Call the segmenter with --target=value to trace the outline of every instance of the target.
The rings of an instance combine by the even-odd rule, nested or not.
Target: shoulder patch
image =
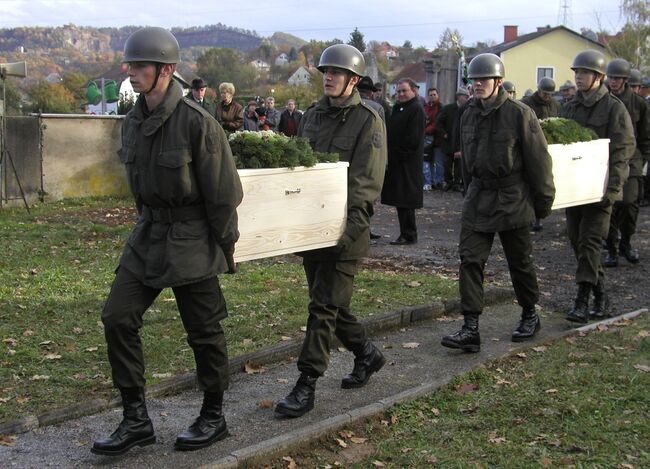
[[[378,148],[382,148],[385,140],[384,133],[379,131],[374,131],[372,137],[372,141],[373,147]]]
[[[536,119],[531,119],[529,122],[529,126],[532,133],[536,133],[541,130],[541,127],[538,120]]]

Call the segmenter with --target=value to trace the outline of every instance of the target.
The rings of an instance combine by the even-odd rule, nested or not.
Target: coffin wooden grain
[[[587,142],[580,142],[566,145],[560,144],[552,144],[547,147],[553,161],[553,171],[556,194],[552,209],[558,209],[601,201],[607,187],[609,162],[609,139],[600,139]]]
[[[261,169],[244,169],[238,171],[242,183],[244,195],[242,203],[238,208],[240,238],[236,245],[235,258],[237,262],[332,246],[336,244],[344,230],[347,212],[347,162],[317,164],[313,167]]]

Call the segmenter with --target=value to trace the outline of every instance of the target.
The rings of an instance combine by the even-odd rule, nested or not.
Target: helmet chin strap
[[[155,62],[156,70],[156,74],[155,79],[152,85],[149,90],[144,93],[146,95],[150,93],[154,90],[157,85],[163,65],[162,63],[157,62],[156,64]]]
[[[491,99],[495,92],[497,92],[498,88],[497,83],[498,78],[492,78],[494,81],[494,85],[493,90],[487,98],[484,98],[484,100],[488,100]]]
[[[347,75],[347,79],[341,92],[340,94],[334,98],[337,99],[341,98],[346,91],[348,87],[351,80],[352,80],[353,74],[350,72],[348,72]]]

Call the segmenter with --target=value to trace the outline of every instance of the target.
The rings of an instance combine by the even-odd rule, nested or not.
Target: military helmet
[[[152,62],[170,64],[175,64],[180,62],[180,47],[175,37],[166,29],[159,27],[146,27],[136,31],[130,35],[126,41],[124,48],[124,57],[122,61],[125,63],[132,62]]]
[[[483,78],[503,78],[505,75],[505,70],[504,65],[500,58],[496,55],[491,53],[484,53],[478,55],[472,59],[468,67],[468,73],[467,77],[470,79]]]
[[[514,83],[510,81],[504,81],[502,84],[503,89],[508,92],[516,92],[516,88]]]
[[[626,60],[622,58],[616,58],[608,63],[606,71],[606,75],[610,77],[623,78],[629,78],[631,69],[630,63]]]
[[[648,77],[643,77],[641,81],[641,85],[639,85],[643,88],[650,88],[650,78]]]
[[[628,81],[629,86],[641,86],[642,82],[642,76],[640,70],[636,69],[631,69]]]
[[[335,67],[347,70],[361,77],[365,75],[365,61],[361,52],[353,46],[346,44],[335,44],[325,49],[321,55],[318,67],[319,71],[324,72],[326,67]]]
[[[554,93],[556,85],[553,79],[549,77],[542,77],[538,83],[538,90],[543,92],[550,93]]]
[[[469,92],[467,88],[463,86],[459,86],[455,94],[457,95],[455,96],[469,96]]]
[[[601,52],[594,50],[586,50],[579,53],[574,59],[571,69],[575,71],[577,69],[584,69],[592,71],[602,75],[606,74],[605,66],[606,62],[606,58]]]
[[[570,80],[568,80],[562,84],[559,89],[560,91],[564,91],[570,89],[575,89],[576,87],[574,83]]]

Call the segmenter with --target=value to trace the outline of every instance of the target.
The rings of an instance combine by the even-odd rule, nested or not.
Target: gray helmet
[[[516,92],[516,88],[514,83],[510,81],[504,81],[502,84],[503,89],[507,92]]]
[[[361,52],[353,46],[346,44],[335,44],[326,48],[321,55],[318,67],[319,71],[324,72],[325,67],[335,67],[347,70],[361,77],[365,75],[365,61]]]
[[[592,71],[602,75],[606,74],[605,66],[606,62],[606,59],[603,53],[595,50],[586,50],[579,53],[574,59],[571,69],[575,71],[577,69],[584,69]]]
[[[639,85],[643,88],[650,88],[650,78],[648,77],[643,77],[641,81],[641,85]]]
[[[568,80],[563,84],[561,85],[559,89],[560,91],[564,91],[570,89],[575,89],[576,87],[574,83],[570,80]]]
[[[606,73],[607,77],[625,78],[629,78],[631,69],[630,63],[626,60],[622,58],[616,58],[609,62],[607,66]]]
[[[550,93],[554,93],[555,91],[556,84],[555,84],[554,80],[549,77],[542,77],[538,83],[538,90],[543,92]]]
[[[526,91],[524,93],[524,97],[528,97],[533,95],[533,90],[529,88],[530,89],[526,89]]]
[[[500,58],[496,55],[491,53],[484,53],[478,55],[472,59],[468,67],[468,79],[485,78],[503,78],[505,75],[505,70],[504,65]]]
[[[456,96],[469,96],[469,92],[467,88],[463,86],[459,86],[456,92]]]
[[[639,69],[631,69],[628,81],[629,86],[641,86],[642,82],[642,75]]]
[[[170,64],[175,64],[180,62],[180,47],[175,37],[166,29],[159,27],[146,27],[136,31],[130,35],[126,41],[124,48],[124,57],[122,61],[125,63],[132,62],[152,62]]]

